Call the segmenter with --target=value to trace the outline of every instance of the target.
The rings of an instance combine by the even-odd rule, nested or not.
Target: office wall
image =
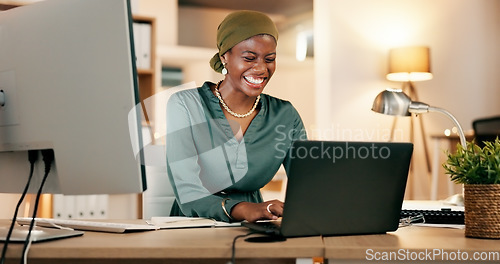
[[[315,0],[314,5],[315,22],[316,114],[317,125],[326,137],[335,139],[386,140],[393,118],[374,113],[370,111],[373,100],[378,93],[387,87],[401,88],[401,84],[385,80],[388,50],[393,47],[416,45],[428,45],[431,50],[431,67],[435,78],[429,81],[415,83],[420,101],[444,108],[454,114],[461,123],[465,130],[470,130],[472,120],[478,117],[500,114],[500,65],[500,1],[484,0],[339,0]],[[429,175],[425,167],[423,144],[417,123],[414,162],[414,183],[411,190],[413,199],[429,199]],[[423,119],[429,146],[430,142],[429,135],[439,133],[453,125],[449,119],[437,113],[430,113],[417,117]],[[409,118],[398,118],[397,140],[405,141],[409,139]],[[446,182],[447,176],[441,176]]]

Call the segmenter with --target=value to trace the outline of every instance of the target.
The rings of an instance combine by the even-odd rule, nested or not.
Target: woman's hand
[[[278,200],[273,200],[261,203],[257,203],[243,202],[239,203],[232,208],[231,215],[232,218],[237,221],[241,221],[245,220],[249,222],[253,222],[264,219],[275,220],[282,216],[284,203]]]

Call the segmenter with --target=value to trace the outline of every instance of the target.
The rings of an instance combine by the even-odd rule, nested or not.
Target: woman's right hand
[[[278,200],[272,200],[261,203],[257,203],[243,202],[239,203],[233,207],[231,213],[231,217],[236,221],[241,221],[245,220],[249,222],[254,222],[258,220],[275,220],[282,216],[284,203]]]

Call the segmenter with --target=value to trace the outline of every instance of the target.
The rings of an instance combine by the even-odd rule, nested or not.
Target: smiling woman
[[[253,11],[239,11],[229,14],[219,25],[217,33],[217,46],[219,51],[210,62],[211,67],[225,76],[219,83],[206,82],[199,88],[181,91],[171,96],[167,105],[167,172],[176,196],[176,201],[172,208],[171,215],[208,217],[224,221],[255,221],[261,219],[276,219],[283,214],[283,202],[277,200],[263,201],[260,189],[272,180],[282,163],[288,171],[289,156],[281,153],[287,152],[294,140],[306,139],[305,129],[300,116],[290,102],[267,95],[263,91],[276,69],[276,50],[278,35],[276,27],[269,17],[262,13]],[[292,136],[284,138],[276,131],[275,127],[280,127],[279,131]]]

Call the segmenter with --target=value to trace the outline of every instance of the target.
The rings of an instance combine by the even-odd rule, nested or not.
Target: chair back
[[[494,141],[496,137],[500,137],[500,116],[493,116],[495,117],[490,117],[477,119],[473,121],[473,130],[474,130],[476,145],[477,143],[480,147],[484,147],[484,141]]]
[[[168,178],[167,171],[166,167],[162,167],[146,166],[146,173],[148,188],[147,190],[143,192],[143,219],[151,219],[151,217],[166,216],[170,216],[170,211],[173,204],[175,200],[175,195],[172,187]]]

